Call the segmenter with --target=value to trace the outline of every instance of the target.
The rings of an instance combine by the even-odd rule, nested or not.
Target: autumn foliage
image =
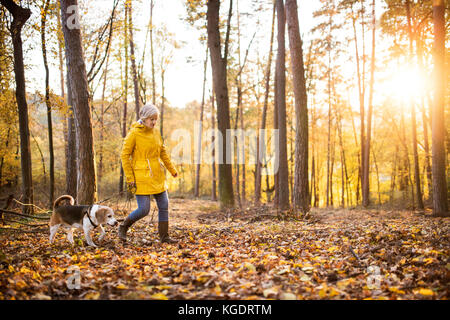
[[[446,125],[450,120],[448,74],[448,1],[371,0],[269,1],[216,0],[150,1],[119,0],[98,2],[86,0],[34,1],[0,0],[0,300],[51,299],[342,299],[422,299],[445,300],[449,299],[449,170],[450,139]],[[120,155],[125,137],[139,116],[139,109],[150,102],[160,110],[157,128],[179,175],[165,175],[170,201],[170,235],[178,244],[162,244],[158,239],[156,203],[148,216],[131,226],[126,245],[120,241],[114,228],[107,227],[107,235],[98,248],[88,247],[79,232],[72,246],[61,232],[53,244],[49,243],[48,221],[55,197],[71,193],[79,204],[107,203],[122,222],[137,205],[126,186],[132,175],[121,167]],[[246,141],[226,137],[231,132],[255,133],[255,149],[246,144],[244,156],[237,155]],[[222,153],[206,136],[217,129],[222,135]],[[174,21],[168,3],[182,12]],[[258,158],[257,164],[250,161],[250,152]]]
[[[75,246],[70,246],[62,232],[57,236],[54,245],[49,245],[47,229],[36,233],[20,233],[13,238],[6,233],[0,233],[1,252],[0,261],[0,299],[449,299],[449,221],[445,218],[431,218],[426,215],[395,211],[363,211],[341,210],[332,213],[327,210],[313,210],[305,220],[285,219],[270,207],[248,208],[241,211],[219,212],[215,201],[171,199],[171,236],[179,241],[176,245],[159,244],[154,212],[133,226],[130,233],[130,243],[123,245],[116,236],[116,230],[109,228],[100,249],[87,247],[81,232],[75,234]],[[78,284],[72,278],[77,271],[80,275],[79,288],[68,289]],[[126,203],[121,203],[115,212],[126,213]]]

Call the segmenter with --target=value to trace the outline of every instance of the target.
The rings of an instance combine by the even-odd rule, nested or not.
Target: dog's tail
[[[55,210],[58,206],[59,207],[60,202],[65,201],[63,200],[68,200],[70,201],[70,205],[74,205],[75,201],[73,197],[70,195],[63,195],[59,197],[55,200],[53,207]]]

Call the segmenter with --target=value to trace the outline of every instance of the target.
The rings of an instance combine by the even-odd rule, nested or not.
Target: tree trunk
[[[345,191],[346,181],[348,181],[347,169],[346,164],[345,153],[345,149],[343,140],[342,127],[342,118],[341,113],[339,110],[337,113],[338,120],[337,118],[337,125],[339,141],[340,148],[341,154],[340,153],[341,159],[341,194],[341,203],[342,207],[345,207]],[[347,199],[348,201],[348,196]]]
[[[399,146],[398,148],[398,143],[396,143],[395,148],[394,162],[393,163],[391,178],[390,200],[391,204],[393,204],[394,198],[394,194],[396,181],[397,171],[397,166],[398,152]]]
[[[314,202],[312,202],[312,207],[318,207],[319,202],[318,189],[319,174],[318,169],[318,158],[319,158],[317,149],[318,149],[316,142],[315,134],[316,130],[316,125],[317,117],[315,111],[315,107],[314,98],[313,98],[311,110],[312,114],[312,127],[311,131],[312,145],[312,172],[311,177],[312,175],[311,181],[313,185],[311,188],[311,201],[314,194]]]
[[[66,165],[66,193],[72,197],[76,198],[77,194],[77,148],[76,137],[75,122],[73,104],[71,84],[70,85],[68,70],[67,73],[66,79],[67,83],[67,102],[68,106],[67,121],[67,128]]]
[[[151,57],[151,61],[152,81],[152,104],[156,106],[156,83],[154,57],[153,28],[153,23],[152,25],[153,18],[153,14],[154,2],[155,1],[151,0],[150,7],[150,37]]]
[[[333,38],[332,33],[332,25],[333,21],[332,10],[330,10],[329,17],[328,28],[329,26],[329,32],[327,36],[327,46],[328,64],[327,75],[328,105],[328,111],[327,144],[327,169],[326,192],[326,206],[328,207],[330,204],[330,192],[332,195],[332,182],[331,180],[332,176],[331,159],[331,140],[332,118],[332,63],[331,54],[332,46],[331,42]],[[331,195],[331,206],[333,200]]]
[[[273,202],[274,206],[278,207],[279,205],[279,172],[277,169],[274,174],[274,182],[273,195],[274,193]],[[274,100],[274,104],[273,125],[273,129],[279,131],[278,112],[276,98]],[[279,153],[275,153],[275,168],[279,168]],[[276,89],[278,80],[276,74],[275,75],[274,80],[274,85]],[[268,168],[268,165],[266,165],[266,168]],[[279,140],[278,143],[279,145]]]
[[[246,55],[243,63],[241,63],[241,40],[240,42],[241,35],[240,20],[239,5],[239,1],[237,0],[236,4],[237,20],[238,42],[238,62],[239,70],[238,74],[236,78],[237,92],[237,106],[239,114],[239,126],[243,133],[244,128],[243,109],[244,107],[242,103],[243,90],[242,89],[242,73],[246,63],[247,55]],[[246,197],[245,182],[246,184],[245,171],[245,151],[242,155],[244,159],[238,159],[237,168],[238,168],[237,175],[238,178],[237,183],[238,186],[239,180],[239,169],[242,169],[241,189],[241,193],[239,197],[239,205],[245,205]],[[236,128],[238,122],[236,118]],[[238,144],[236,148],[241,148]],[[248,53],[249,47],[246,52]]]
[[[362,62],[361,87],[361,97],[362,101],[360,117],[361,117],[361,172],[361,193],[363,198],[361,203],[364,204],[363,186],[367,183],[365,182],[366,178],[365,173],[367,170],[366,166],[368,165],[365,161],[367,156],[365,155],[367,139],[365,125],[365,113],[366,79],[366,72],[365,35],[365,2],[361,0],[361,22]]]
[[[218,127],[219,131],[222,135],[223,139],[222,151],[219,155],[219,195],[221,207],[223,209],[229,208],[234,206],[234,200],[231,164],[226,162],[229,157],[227,147],[229,143],[226,134],[227,129],[230,129],[229,99],[228,95],[227,76],[227,54],[228,48],[227,39],[225,42],[225,57],[221,56],[220,34],[219,25],[219,16],[220,0],[209,0],[208,3],[207,17],[208,45],[210,53],[213,77],[213,83],[215,95],[217,103],[217,113]],[[230,1],[230,8],[233,2]]]
[[[236,158],[235,166],[236,178],[235,182],[236,188],[236,195],[239,207],[242,207],[240,189],[240,169],[239,164],[240,160],[239,155],[240,155],[239,150],[240,146],[238,144],[238,137],[236,136],[232,138],[235,139]],[[236,132],[238,125],[240,114],[239,110],[240,108],[239,102],[240,98],[240,89],[238,85],[237,96],[238,104],[236,108],[236,115],[234,128],[235,132]]]
[[[340,159],[341,163],[341,207],[344,208],[345,208],[345,183],[344,168],[343,164],[344,162],[342,154],[342,145],[341,147]],[[341,143],[341,140],[340,141]]]
[[[446,152],[444,143],[445,141],[445,132],[446,132],[444,111],[445,105],[446,80],[445,65],[445,8],[443,0],[433,0],[434,43],[433,59],[434,61],[434,98],[432,110],[432,166],[433,188],[433,216],[449,216],[448,203],[446,172]]]
[[[330,191],[330,206],[334,207],[334,203],[333,184],[333,178],[335,159],[335,141],[334,136],[335,138],[335,132],[333,134],[333,141],[331,151],[331,162],[329,175]],[[336,128],[333,128],[334,130],[334,132]]]
[[[211,142],[214,147],[213,147],[211,153],[212,151],[211,157],[212,155],[212,197],[211,197],[213,201],[217,201],[216,183],[217,179],[216,172],[216,167],[215,158],[216,160],[215,153],[215,135],[212,136],[212,140]],[[212,127],[213,131],[215,131],[216,121],[215,122],[214,109],[214,92],[212,92],[211,97],[211,115]]]
[[[314,147],[312,151],[311,170],[311,187],[310,191],[311,197],[311,202],[310,200],[311,205],[315,206],[314,204],[316,200],[315,197],[316,197],[315,190],[315,182],[316,184],[315,177],[315,162]],[[314,195],[314,202],[312,202],[312,195]]]
[[[128,21],[128,14],[127,5],[125,5],[124,34],[124,46],[125,62],[124,79],[123,84],[124,82],[123,94],[124,100],[123,104],[122,125],[122,137],[125,138],[127,133],[127,129],[128,97],[128,25],[127,27]],[[125,176],[124,178],[124,172],[121,164],[120,171],[119,188],[119,192],[123,192]]]
[[[242,171],[241,190],[242,191],[241,196],[241,200],[244,205],[245,205],[246,199],[246,176],[245,172],[246,168],[245,161],[245,153],[243,153],[243,157],[241,167]],[[241,103],[240,101],[240,126],[243,133],[244,131],[244,124],[243,113],[242,96],[242,91],[240,94]]]
[[[22,176],[22,184],[23,202],[26,204],[33,204],[34,201],[33,196],[32,169],[30,141],[30,136],[28,114],[28,107],[26,99],[26,93],[22,39],[21,34],[22,28],[31,15],[31,10],[20,7],[11,0],[0,0],[0,3],[12,14],[13,18],[10,30],[12,39],[14,55],[14,69],[16,85],[16,99],[18,108],[20,139],[21,164]],[[23,212],[28,213],[33,213],[33,206],[29,205],[23,205]]]
[[[285,57],[285,30],[286,20],[283,0],[276,0],[277,10],[277,24],[278,28],[277,41],[278,45],[276,67],[276,75],[277,81],[275,87],[275,103],[277,104],[279,136],[278,169],[278,203],[281,210],[289,209],[289,191],[288,174],[287,151],[286,106],[286,92]]]
[[[161,61],[161,97],[160,116],[160,130],[161,136],[164,140],[164,123],[165,95],[165,71],[163,67],[163,63]]]
[[[74,147],[70,148],[69,145],[75,146],[75,140],[73,112],[71,106],[71,102],[69,102],[70,95],[70,91],[68,88],[67,98],[66,102],[69,110],[64,116],[64,121],[63,125],[65,146],[65,162],[66,184],[66,193],[76,197],[76,159]],[[60,9],[61,11],[61,5],[60,0],[58,0],[58,6],[56,11],[57,21],[57,28],[59,68],[60,74],[61,98],[66,99],[65,89],[64,68],[63,58],[64,36],[62,30]],[[75,177],[73,174],[75,171]]]
[[[147,53],[146,51],[147,47],[148,37],[150,33],[151,27],[151,21],[152,17],[150,17],[150,21],[147,25],[147,29],[144,43],[142,51],[142,55],[138,65],[137,68],[137,78],[140,90],[139,89],[140,101],[143,105],[147,104],[147,82],[144,78],[144,74],[143,70],[145,65],[146,67],[145,60]]]
[[[64,40],[62,32],[61,20],[60,9],[61,7],[60,0],[57,0],[58,4],[58,6],[56,12],[57,22],[57,26],[58,32],[57,30],[58,48],[58,54],[59,64],[60,78],[61,94],[62,98],[65,98],[64,76],[63,52],[62,54],[62,52],[64,44]]]
[[[204,62],[204,75],[203,79],[202,98],[200,114],[200,129],[198,133],[197,147],[196,162],[196,174],[194,194],[195,197],[199,197],[200,174],[201,164],[201,157],[202,135],[203,120],[204,110],[205,99],[206,81],[206,76],[208,57],[208,48],[206,45],[206,54]]]
[[[378,204],[381,205],[381,197],[380,184],[380,180],[379,171],[375,155],[375,153],[372,148],[372,154],[375,168],[377,177],[377,184],[378,200]]]
[[[294,145],[295,140],[294,135],[293,119],[292,121],[289,125],[289,150],[288,154],[289,154],[288,158],[289,170],[289,183],[290,201],[293,205],[294,201],[294,187],[295,165],[295,153],[296,149]],[[291,114],[293,112],[287,111]]]
[[[364,145],[365,150],[363,156],[364,154],[364,158],[363,175],[364,176],[362,188],[363,202],[363,206],[365,207],[369,206],[370,202],[370,148],[371,142],[372,120],[373,101],[374,83],[375,61],[375,45],[376,41],[375,34],[376,27],[375,4],[375,0],[373,0],[372,7],[372,41],[371,64],[369,91],[368,111],[367,118],[367,128],[366,139]]]
[[[424,138],[424,144],[425,160],[427,181],[428,191],[428,199],[432,199],[432,175],[431,160],[429,142],[428,126],[429,124],[427,113],[426,113],[424,97],[422,96],[420,108],[421,112]],[[419,37],[416,37],[416,45],[418,60],[419,67],[421,71],[424,71],[423,54],[423,46],[422,41],[419,40]]]
[[[46,177],[46,173],[45,160],[43,154],[42,149],[41,149],[39,144],[32,132],[30,132],[31,136],[31,137],[35,143],[39,153],[41,159],[42,167],[42,172],[44,180],[44,185],[48,184],[47,183]]]
[[[68,74],[68,80],[70,83],[73,106],[75,117],[75,122],[77,141],[77,171],[78,175],[77,184],[77,202],[84,204],[91,204],[96,201],[97,193],[96,175],[95,168],[93,138],[91,113],[89,102],[89,94],[82,46],[81,33],[79,29],[70,24],[73,18],[70,14],[72,8],[78,5],[76,0],[61,0],[61,11],[66,52],[66,59]],[[78,19],[77,14],[75,10],[74,16]]]
[[[357,190],[356,194],[357,198],[357,203],[359,202],[360,194],[360,188],[359,186],[361,182],[361,187],[364,183],[364,178],[363,174],[364,162],[365,157],[364,156],[365,131],[364,98],[365,94],[364,89],[364,58],[363,61],[363,72],[361,76],[361,70],[359,53],[357,37],[356,24],[356,18],[352,18],[352,23],[354,36],[355,48],[355,56],[357,71],[357,80],[359,96],[361,125],[360,130],[360,143],[359,164],[359,168],[358,170],[359,174]],[[353,5],[351,6],[352,12],[352,17],[356,16],[353,11]],[[364,42],[363,45],[364,48]]]
[[[2,156],[0,162],[0,188],[2,185],[2,178],[3,172],[4,160],[4,156]],[[5,142],[5,148],[7,151],[9,144],[10,137],[11,131],[11,127],[8,127],[7,136]]]
[[[413,149],[414,165],[415,179],[416,191],[418,207],[420,210],[424,210],[424,206],[422,192],[421,188],[420,171],[419,159],[417,145],[417,139],[416,118],[416,114],[415,107],[413,103],[411,103],[412,131]]]
[[[291,59],[291,65],[293,77],[293,84],[295,100],[296,122],[295,153],[295,172],[293,196],[293,200],[294,208],[300,209],[302,213],[308,212],[310,208],[310,204],[308,174],[308,116],[307,99],[306,84],[303,57],[302,42],[300,35],[297,4],[297,0],[286,0],[286,10],[290,49]]]
[[[49,74],[49,69],[47,59],[47,54],[45,32],[49,4],[49,0],[45,0],[44,5],[42,9],[43,11],[41,15],[41,42],[43,58],[45,70],[45,101],[47,109],[48,136],[49,140],[49,156],[50,160],[49,169],[49,204],[48,208],[52,209],[54,200],[54,159],[53,136],[52,113],[50,101]]]
[[[411,167],[409,157],[408,145],[407,145],[405,124],[403,108],[401,111],[401,126],[400,131],[401,129],[400,136],[404,151],[404,155],[403,162],[401,179],[402,185],[404,192],[406,192],[405,201],[407,198],[407,193],[410,184],[411,186],[411,190],[412,208],[414,209],[415,205],[414,196],[414,190],[413,186],[410,182],[411,178],[410,177]]]
[[[132,2],[131,0],[128,2],[128,10],[129,26],[128,24],[129,30],[130,52],[130,56],[131,62],[132,72],[134,88],[135,106],[136,120],[140,119],[139,118],[140,102],[139,88],[137,74],[135,58],[135,50],[133,38],[133,31],[132,8]]]
[[[328,113],[327,142],[327,169],[326,192],[326,206],[328,207],[330,204],[330,191],[331,183],[330,178],[331,176],[330,171],[331,143],[331,128],[332,124],[331,113],[332,108],[331,101],[331,75],[330,77],[331,71],[330,64],[329,62],[328,75]]]
[[[415,182],[418,208],[422,210],[424,209],[423,199],[421,190],[420,171],[418,155],[417,144],[416,114],[414,103],[410,97],[408,100],[410,105],[411,111],[412,132],[413,152],[414,164]],[[410,63],[412,63],[413,55],[413,47],[414,37],[411,25],[410,1],[406,0],[405,5],[406,5],[407,21],[408,26],[409,46],[409,57]]]
[[[355,189],[356,197],[356,205],[358,205],[360,197],[360,192],[359,194],[360,189],[359,186],[361,174],[360,173],[361,165],[360,167],[361,162],[360,157],[360,149],[357,149],[358,151],[357,157],[358,169],[357,181],[357,185]],[[358,142],[354,118],[353,113],[350,107],[348,109],[349,113],[350,111],[351,116],[352,130],[356,148],[358,147]]]
[[[103,148],[105,133],[105,129],[104,120],[105,110],[104,106],[105,102],[105,95],[106,89],[107,79],[109,64],[110,52],[107,53],[106,63],[105,67],[104,74],[101,105],[100,116],[100,133],[98,153],[99,154],[98,169],[98,183],[100,187],[102,178],[103,178],[104,165],[103,160]],[[99,189],[100,194],[100,188]]]
[[[263,108],[261,122],[260,130],[263,131],[258,131],[257,150],[255,190],[255,201],[258,205],[260,203],[261,195],[261,180],[262,176],[261,171],[262,167],[261,150],[266,150],[264,146],[265,144],[265,133],[267,114],[268,103],[270,87],[270,79],[272,60],[272,52],[274,35],[275,15],[276,9],[276,5],[274,1],[273,9],[271,34],[269,54],[268,59],[266,72],[265,79],[265,91]],[[262,135],[259,134],[262,133]]]

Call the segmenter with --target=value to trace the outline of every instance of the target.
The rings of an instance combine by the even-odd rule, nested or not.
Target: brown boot
[[[135,222],[131,220],[131,219],[127,217],[119,226],[118,233],[119,238],[123,241],[125,242],[126,240],[126,234],[130,226]]]
[[[158,226],[158,230],[161,244],[162,243],[168,243],[172,244],[177,242],[176,241],[171,239],[168,234],[168,221],[159,221]]]

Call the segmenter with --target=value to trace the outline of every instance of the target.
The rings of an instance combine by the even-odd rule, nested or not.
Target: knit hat
[[[140,120],[143,120],[152,116],[155,114],[159,115],[159,111],[157,107],[154,105],[150,103],[145,105],[144,105],[139,112]]]

